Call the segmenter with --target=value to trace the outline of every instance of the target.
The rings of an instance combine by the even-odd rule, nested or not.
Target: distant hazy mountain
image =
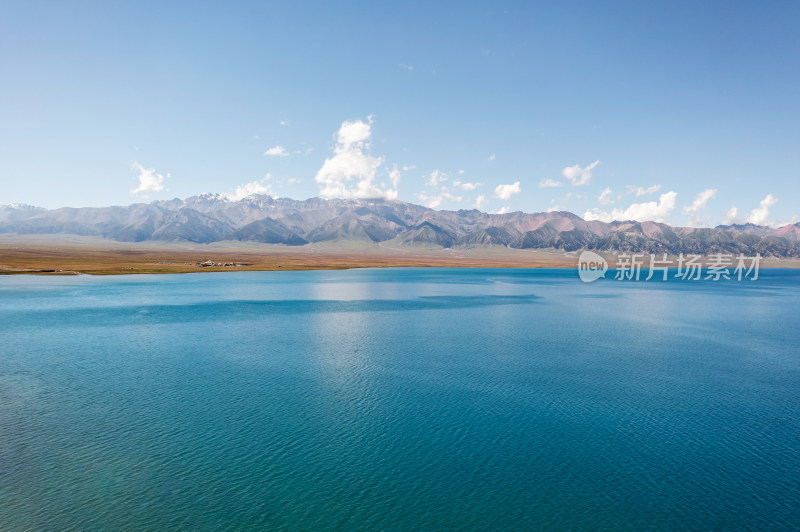
[[[380,244],[387,246],[421,246],[451,248],[501,246],[526,249],[553,248],[571,251],[582,249],[617,252],[628,251],[651,253],[741,253],[780,257],[800,257],[800,223],[775,229],[751,224],[698,228],[675,227],[655,222],[616,221],[611,223],[587,221],[569,212],[488,214],[477,210],[439,211],[408,203],[378,199],[360,200],[326,200],[315,198],[302,201],[255,194],[236,202],[217,194],[205,194],[184,200],[176,199],[122,207],[45,209],[17,204],[0,206],[0,233],[33,234],[72,234],[102,237],[119,241],[187,241],[199,243],[226,241],[261,242],[293,246],[319,242]]]

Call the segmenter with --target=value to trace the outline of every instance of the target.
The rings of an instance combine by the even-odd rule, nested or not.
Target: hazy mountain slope
[[[457,240],[457,245],[470,247],[473,246],[488,246],[497,245],[508,246],[520,239],[522,235],[513,227],[505,226],[499,227],[493,226],[478,230],[462,236]]]
[[[455,242],[455,238],[451,232],[446,231],[440,227],[428,221],[425,221],[417,226],[413,227],[399,235],[400,236],[390,241],[395,245],[410,245],[439,246],[446,248],[452,247]]]
[[[257,220],[248,224],[229,235],[226,239],[242,241],[249,241],[265,243],[281,243],[289,245],[303,245],[308,243],[307,241],[288,228],[282,223],[270,218],[266,218],[262,220]]]
[[[326,200],[318,198],[303,200],[254,195],[235,201],[220,194],[205,194],[188,198],[100,208],[66,208],[47,210],[26,205],[0,205],[0,233],[35,234],[54,234],[65,233],[136,242],[152,240],[205,243],[233,240],[292,245],[311,243],[356,243],[370,245],[381,243],[394,246],[472,247],[503,246],[528,249],[554,248],[569,251],[587,249],[614,252],[669,253],[739,253],[781,257],[800,257],[800,223],[777,228],[749,224],[699,228],[674,227],[658,222],[615,221],[610,223],[586,221],[570,212],[488,214],[477,210],[439,211],[404,202],[379,199]]]

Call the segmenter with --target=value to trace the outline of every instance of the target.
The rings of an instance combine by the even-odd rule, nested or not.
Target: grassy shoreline
[[[237,249],[197,246],[195,250],[184,247],[124,246],[112,248],[68,244],[50,245],[0,245],[0,274],[30,274],[53,275],[89,274],[93,275],[187,273],[237,271],[329,270],[374,267],[498,267],[519,268],[574,267],[577,259],[560,254],[514,250],[458,250],[424,249],[399,250],[384,248],[354,249],[341,250],[309,247],[299,249],[283,248]],[[199,263],[207,260],[234,266],[200,267]]]
[[[292,247],[263,245],[238,246],[179,243],[173,244],[138,244],[97,242],[87,239],[52,241],[0,241],[0,275],[32,274],[41,275],[116,275],[248,271],[332,270],[358,268],[415,267],[532,268],[576,268],[578,252],[567,253],[560,250],[523,250],[497,247],[464,249],[419,248],[393,248],[381,246],[356,247],[343,249],[333,245]],[[761,268],[800,268],[800,259],[762,259]],[[207,260],[234,266],[200,267],[199,263]],[[610,266],[614,266],[615,255],[605,254]]]

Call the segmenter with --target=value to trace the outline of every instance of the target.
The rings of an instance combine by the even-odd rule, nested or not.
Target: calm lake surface
[[[0,276],[0,530],[439,530],[443,529],[550,530],[800,529],[800,270],[761,270],[758,281],[579,281],[575,270],[392,269],[372,270],[81,277]]]

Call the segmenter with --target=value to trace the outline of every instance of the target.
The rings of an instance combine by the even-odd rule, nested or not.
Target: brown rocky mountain
[[[378,199],[328,200],[314,198],[303,201],[257,194],[234,202],[223,195],[204,194],[188,198],[101,208],[64,208],[49,210],[23,205],[0,206],[0,233],[29,234],[71,234],[100,237],[120,241],[185,241],[203,243],[226,241],[249,241],[293,246],[319,242],[441,247],[445,248],[503,246],[514,248],[619,251],[686,253],[740,253],[779,257],[800,257],[800,223],[777,228],[749,224],[698,228],[675,227],[655,222],[617,221],[610,223],[587,221],[569,212],[487,214],[477,210],[439,211],[404,202]]]

